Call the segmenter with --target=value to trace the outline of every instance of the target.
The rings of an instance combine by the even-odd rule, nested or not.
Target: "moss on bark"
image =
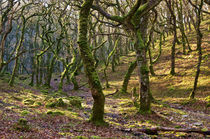
[[[79,19],[79,36],[78,41],[81,57],[83,61],[86,75],[87,76],[89,85],[91,90],[92,96],[94,100],[92,111],[92,115],[90,120],[91,122],[96,124],[100,123],[104,123],[104,107],[105,99],[104,95],[102,91],[102,87],[97,73],[95,67],[93,66],[95,62],[94,63],[94,58],[91,52],[91,50],[89,46],[88,45],[87,37],[88,29],[88,24],[90,9],[92,5],[93,1],[94,0],[85,0],[80,10]]]
[[[126,74],[125,75],[122,87],[120,92],[123,93],[127,93],[127,89],[128,85],[131,75],[133,72],[137,65],[137,61],[135,61],[131,63]]]

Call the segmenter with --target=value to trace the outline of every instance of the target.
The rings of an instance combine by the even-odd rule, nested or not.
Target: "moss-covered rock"
[[[27,99],[23,101],[24,105],[33,105],[35,101],[30,99]]]
[[[17,130],[22,131],[20,132],[26,131],[30,131],[31,128],[29,124],[28,126],[28,121],[26,119],[22,118],[21,117],[15,125],[14,123],[14,129]]]
[[[210,107],[210,96],[207,96],[205,99],[206,103],[207,101],[206,107]]]
[[[42,103],[40,102],[35,102],[35,104],[33,105],[38,106],[42,106]]]
[[[72,139],[89,139],[87,137],[83,136],[77,136]]]
[[[82,100],[78,97],[69,97],[67,98],[69,101],[70,106],[78,108],[82,108]]]
[[[53,99],[49,100],[48,104],[47,102],[45,106],[48,108],[62,107],[63,108],[67,107],[67,104],[62,100],[64,99],[61,98],[57,99]]]
[[[74,99],[70,100],[71,107],[72,106],[79,108],[82,108],[81,101],[76,99]]]
[[[101,139],[101,137],[97,136],[91,136],[91,139]]]
[[[23,110],[21,113],[22,116],[28,115],[30,112],[26,110]]]
[[[47,111],[46,114],[55,116],[58,115],[64,115],[64,113],[60,111]]]
[[[66,107],[67,106],[66,102],[65,104],[62,98],[59,98],[57,101],[57,102],[56,106],[59,107]]]

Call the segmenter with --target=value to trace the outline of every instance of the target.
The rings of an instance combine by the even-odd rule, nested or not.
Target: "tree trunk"
[[[175,51],[176,43],[179,43],[177,36],[176,23],[177,25],[176,18],[173,8],[174,8],[174,1],[168,0],[166,0],[166,3],[172,18],[173,24],[172,22],[173,26],[173,30],[174,36],[173,43],[171,49],[171,69],[170,73],[171,75],[175,75]]]
[[[197,41],[197,45],[198,57],[198,61],[196,75],[195,77],[193,90],[191,94],[190,95],[190,99],[194,99],[195,95],[195,92],[197,88],[197,85],[200,72],[200,68],[202,60],[202,50],[201,46],[202,42],[202,36],[203,36],[200,30],[201,16],[201,11],[203,4],[203,0],[201,0],[201,5],[200,3],[199,8],[197,12],[196,19],[196,25]]]
[[[54,66],[56,58],[54,55],[50,63],[49,68],[47,72],[47,79],[45,85],[50,88],[51,86],[50,85],[52,77]]]
[[[147,53],[147,49],[145,44],[144,43],[143,39],[142,39],[145,34],[142,35],[140,30],[138,30],[136,34],[136,39],[135,46],[137,61],[137,66],[139,79],[140,95],[140,107],[139,111],[142,115],[143,114],[151,113],[151,105],[150,94],[149,77],[149,72],[146,55]]]
[[[131,75],[135,69],[137,65],[137,61],[135,61],[131,63],[128,69],[128,70],[125,75],[122,87],[120,91],[122,93],[127,93],[127,89],[128,85]]]
[[[95,62],[89,46],[88,45],[87,37],[88,29],[88,24],[90,9],[93,3],[93,0],[85,0],[80,10],[79,17],[79,36],[78,41],[81,57],[83,61],[86,75],[87,76],[89,85],[91,90],[92,96],[94,100],[92,111],[92,115],[90,121],[96,124],[101,125],[99,124],[104,124],[104,109],[105,97],[103,93],[101,83],[99,79],[98,75],[94,66],[93,66]]]
[[[24,16],[23,15],[21,16],[23,23],[21,31],[21,37],[18,45],[16,49],[16,56],[17,56],[23,43],[24,39],[25,32],[26,20]],[[16,75],[17,70],[19,62],[19,58],[17,57],[15,60],[15,64],[13,70],[12,75],[10,79],[9,84],[11,86],[13,86],[15,77]]]

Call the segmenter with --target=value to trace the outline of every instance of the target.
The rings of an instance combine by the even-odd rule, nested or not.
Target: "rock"
[[[124,130],[126,132],[131,132],[131,129],[129,128]]]
[[[195,122],[197,123],[193,123],[193,125],[198,126],[202,126],[204,124],[200,122]]]
[[[182,115],[183,118],[187,118],[189,116],[187,115]]]

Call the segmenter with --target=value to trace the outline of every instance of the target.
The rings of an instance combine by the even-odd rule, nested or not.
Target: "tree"
[[[105,98],[103,93],[102,88],[98,75],[94,66],[94,59],[89,46],[88,45],[87,37],[88,29],[88,19],[90,12],[91,7],[93,3],[93,0],[85,0],[82,5],[79,14],[79,26],[78,30],[79,34],[78,41],[81,57],[83,61],[86,75],[88,79],[88,81],[92,95],[92,96],[94,100],[92,111],[92,115],[90,121],[96,124],[104,124],[104,108]]]
[[[152,9],[159,4],[161,0],[153,1],[155,0],[137,0],[133,6],[130,9],[127,14],[123,14],[126,12],[125,11],[120,13],[124,16],[120,16],[112,15],[103,10],[99,5],[98,1],[96,1],[96,5],[92,6],[92,8],[96,10],[108,19],[117,22],[117,23],[122,25],[125,29],[125,30],[129,32],[131,37],[134,38],[134,46],[136,54],[137,66],[138,71],[139,75],[140,97],[140,107],[139,112],[143,114],[150,113],[151,111],[151,106],[150,108],[151,102],[151,98],[149,78],[149,71],[147,61],[147,48],[145,44],[146,44],[147,38],[148,20],[150,15],[149,13],[151,9]],[[117,3],[118,9],[120,12],[120,3]]]
[[[195,27],[197,40],[197,44],[198,58],[197,69],[194,82],[193,90],[190,95],[190,99],[194,99],[196,90],[197,88],[198,79],[200,74],[200,68],[202,60],[202,49],[201,44],[202,46],[202,38],[203,36],[200,30],[201,18],[202,9],[204,2],[205,1],[201,0],[200,4],[199,4],[197,8],[197,6],[195,7],[196,15],[196,25]],[[192,0],[189,0],[192,5],[193,5],[191,1]]]
[[[166,3],[172,18],[173,33],[174,33],[173,43],[171,49],[171,69],[170,73],[171,75],[175,75],[175,55],[176,43],[178,43],[177,30],[177,22],[174,10],[175,1],[167,0],[165,0]]]

